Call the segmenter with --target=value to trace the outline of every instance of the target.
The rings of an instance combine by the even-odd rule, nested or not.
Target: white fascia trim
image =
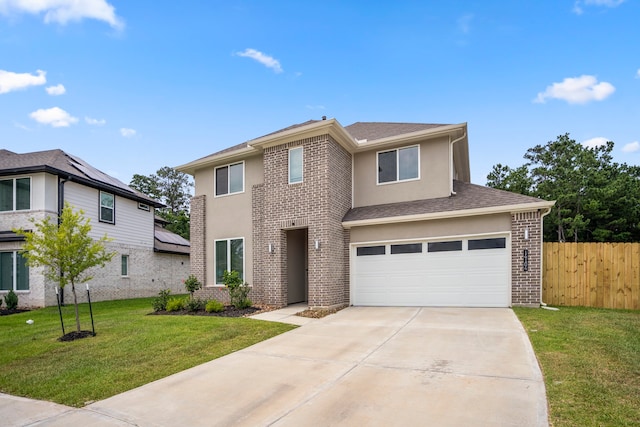
[[[366,226],[388,224],[395,223],[412,222],[429,220],[455,218],[503,213],[508,213],[527,212],[542,209],[550,209],[556,202],[552,202],[544,201],[543,202],[522,204],[513,205],[497,206],[492,207],[430,213],[379,218],[342,222],[343,227],[346,229],[359,226]]]
[[[174,168],[178,171],[193,175],[194,175],[196,169],[199,169],[204,167],[221,165],[224,163],[231,163],[235,160],[240,160],[245,158],[252,154],[258,153],[260,151],[250,146],[247,146],[233,151],[210,156],[197,160],[188,163]]]
[[[458,124],[439,126],[434,128],[378,139],[365,142],[358,144],[357,152],[366,151],[383,146],[394,144],[414,144],[420,140],[427,138],[431,138],[449,135],[455,131],[466,132],[467,124],[466,122]]]
[[[320,135],[324,134],[328,134],[333,138],[341,145],[351,153],[357,149],[358,145],[355,139],[351,137],[336,119],[332,119],[322,120],[308,125],[295,128],[272,135],[262,137],[249,142],[250,146],[255,147],[263,148],[280,145],[288,142]]]

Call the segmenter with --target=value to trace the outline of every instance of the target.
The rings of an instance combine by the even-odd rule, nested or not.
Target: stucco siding
[[[403,144],[382,149],[374,149],[354,155],[354,207],[366,206],[441,197],[446,197],[450,195],[449,169],[450,163],[449,141],[447,137],[425,141],[419,144],[420,150],[420,179],[408,181],[381,184],[377,184],[377,152],[412,146],[417,144]]]
[[[502,214],[424,221],[389,224],[371,226],[355,227],[351,228],[351,243],[399,240],[419,238],[436,238],[444,236],[468,235],[511,232],[511,217],[509,213]]]

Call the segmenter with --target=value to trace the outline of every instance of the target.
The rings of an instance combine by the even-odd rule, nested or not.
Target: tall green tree
[[[487,186],[556,201],[555,205],[545,220],[544,238],[551,241],[640,241],[640,171],[638,167],[612,162],[613,141],[594,148],[584,147],[565,134],[544,145],[537,145],[529,149],[524,156],[526,163],[518,168],[511,168],[497,163],[487,177]]]
[[[27,260],[28,265],[32,267],[44,267],[45,278],[54,282],[61,288],[71,285],[75,310],[76,325],[77,331],[81,331],[76,290],[76,285],[87,282],[92,279],[89,269],[98,266],[102,267],[113,258],[116,252],[108,252],[105,247],[105,243],[112,240],[105,235],[101,239],[95,240],[89,236],[91,230],[90,219],[85,219],[83,210],[74,211],[70,203],[66,202],[58,222],[55,218],[47,217],[37,222],[33,220],[35,231],[25,231],[21,229],[14,229],[16,233],[25,236],[25,241],[21,253]]]
[[[157,169],[155,174],[147,176],[135,174],[132,179],[129,185],[133,188],[163,203],[167,207],[155,210],[157,214],[168,222],[167,229],[188,239],[189,239],[189,228],[190,218],[189,214],[191,193],[193,183],[188,175],[184,173],[167,166]]]

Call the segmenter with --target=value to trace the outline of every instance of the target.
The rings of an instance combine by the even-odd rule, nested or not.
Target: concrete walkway
[[[312,321],[299,328],[237,352],[80,409],[0,395],[0,419],[3,425],[20,426],[215,426],[329,426],[377,425],[500,426],[548,426],[544,383],[526,333],[510,309],[495,309],[350,307],[326,318]]]

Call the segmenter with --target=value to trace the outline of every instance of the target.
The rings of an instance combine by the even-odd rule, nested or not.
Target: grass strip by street
[[[62,334],[57,306],[24,313],[0,317],[0,392],[79,407],[93,401],[97,401],[217,358],[290,330],[296,326],[244,318],[230,318],[203,316],[147,316],[152,311],[151,298],[93,303],[93,311],[95,320],[96,336],[68,342],[56,341]],[[67,333],[75,327],[72,304],[62,308]],[[88,305],[80,305],[82,330],[91,330]],[[32,318],[33,324],[25,323]]]
[[[640,426],[640,312],[636,311],[573,307],[563,307],[558,311],[540,309],[514,308],[515,312],[523,324],[530,338],[544,375],[549,407],[550,422],[554,427],[571,426]]]

